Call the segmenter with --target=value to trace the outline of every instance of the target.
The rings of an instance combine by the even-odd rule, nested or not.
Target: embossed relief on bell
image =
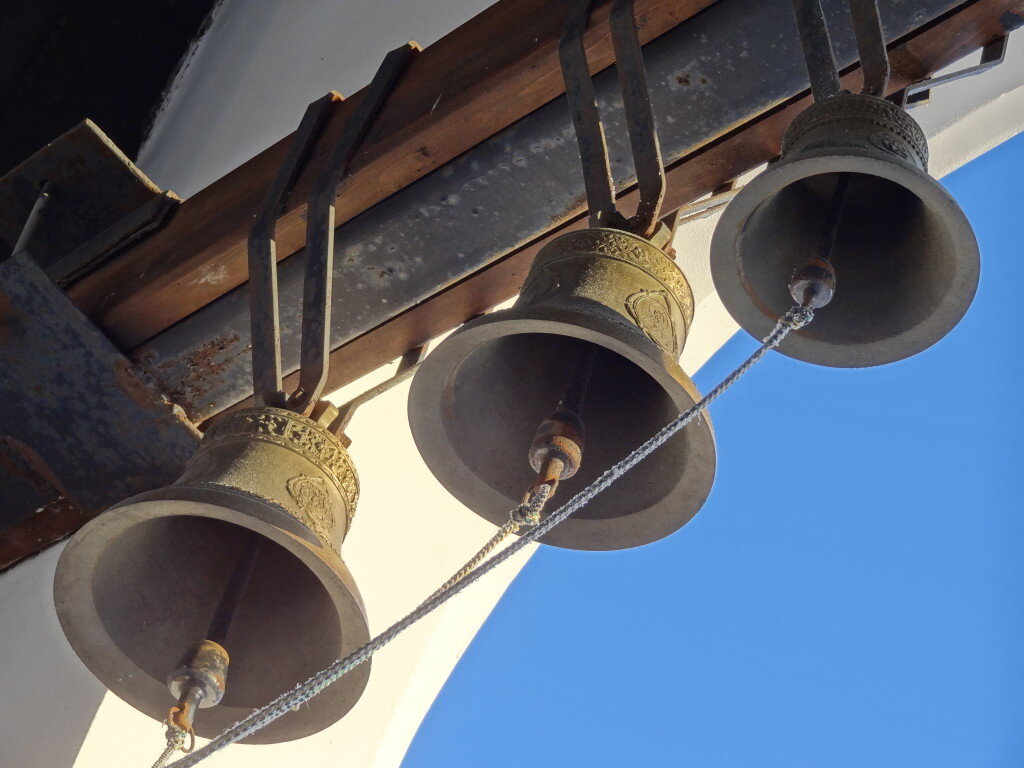
[[[641,290],[627,297],[626,302],[627,309],[638,325],[647,335],[653,341],[667,352],[673,352],[676,340],[676,334],[671,315],[670,300],[668,294],[664,291]]]
[[[538,304],[555,295],[561,286],[557,278],[546,266],[532,269],[527,278],[520,293],[519,300],[527,303]]]
[[[354,464],[340,439],[319,425],[290,411],[267,408],[240,411],[218,419],[206,432],[204,443],[210,443],[249,438],[259,441],[265,441],[289,450],[315,465],[328,476],[344,498],[347,509],[354,510],[358,500],[358,480]]]
[[[297,475],[287,481],[286,486],[289,493],[314,527],[327,539],[335,527],[336,523],[331,507],[331,501],[326,482],[323,478],[311,477],[307,475]]]

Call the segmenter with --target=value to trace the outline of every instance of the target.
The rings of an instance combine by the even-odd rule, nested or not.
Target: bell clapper
[[[524,496],[523,504],[528,504],[541,486],[550,486],[545,501],[554,494],[560,480],[574,476],[580,467],[585,439],[585,427],[580,415],[592,374],[598,347],[587,343],[580,350],[567,386],[554,412],[539,425],[529,449],[528,459],[532,469],[538,474],[536,480]]]
[[[167,684],[178,703],[168,711],[167,723],[194,737],[193,724],[197,709],[215,706],[221,701],[226,689],[226,679],[230,658],[224,645],[238,606],[251,578],[261,547],[261,538],[250,534],[233,569],[204,638],[196,647],[183,665],[168,675]]]
[[[812,309],[818,309],[827,305],[834,296],[836,279],[836,275],[832,260],[843,212],[846,204],[851,173],[843,172],[838,175],[824,224],[817,246],[817,253],[793,272],[789,286],[791,295],[801,306]]]

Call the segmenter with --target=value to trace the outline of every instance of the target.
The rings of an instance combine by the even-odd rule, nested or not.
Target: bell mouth
[[[849,185],[832,260],[837,275],[835,296],[830,304],[816,312],[814,322],[787,337],[778,348],[783,354],[811,363],[836,367],[867,367],[898,361],[922,351],[943,338],[962,318],[972,302],[979,281],[980,259],[976,239],[963,211],[941,185],[926,174],[893,163],[856,155],[839,155],[778,162],[742,190],[724,212],[712,239],[712,274],[718,294],[734,319],[755,338],[764,338],[793,303],[787,286],[792,272],[815,253],[839,174],[850,173]]]
[[[154,719],[162,720],[174,702],[165,679],[204,636],[244,543],[255,535],[262,540],[256,564],[224,643],[230,657],[225,696],[217,706],[200,710],[194,723],[197,735],[208,739],[365,643],[370,636],[358,592],[340,557],[320,550],[312,542],[250,515],[255,501],[221,489],[192,491],[170,486],[126,501],[87,524],[62,552],[55,577],[54,592],[58,617],[71,646],[90,670],[116,695]],[[356,703],[368,680],[369,668],[365,663],[297,712],[290,712],[243,741],[247,743],[275,743],[309,736],[336,722]],[[265,504],[261,514],[270,518],[278,511]]]
[[[408,404],[412,433],[423,458],[435,476],[460,502],[498,526],[504,523],[536,476],[526,458],[536,427],[553,412],[568,383],[577,354],[587,343],[600,347],[581,414],[587,432],[582,464],[575,476],[561,482],[551,510],[565,502],[699,399],[696,389],[677,364],[649,342],[637,343],[636,333],[616,324],[574,317],[572,312],[539,307],[510,308],[478,319],[453,334],[425,360],[413,383]],[[539,541],[555,546],[586,550],[616,550],[648,544],[676,531],[697,513],[710,492],[715,472],[715,445],[710,423],[703,414],[661,448]]]

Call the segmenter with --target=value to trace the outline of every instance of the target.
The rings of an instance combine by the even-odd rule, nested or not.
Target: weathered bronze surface
[[[808,362],[837,367],[875,366],[912,356],[942,339],[964,316],[977,289],[980,266],[977,242],[966,216],[946,190],[927,174],[927,144],[923,131],[907,113],[890,102],[871,96],[845,93],[810,107],[793,121],[784,138],[781,158],[742,190],[724,211],[711,243],[712,273],[718,294],[733,317],[749,334],[762,339],[793,302],[787,286],[793,271],[815,255],[815,248],[840,174],[849,174],[849,186],[831,258],[836,275],[835,297],[808,326],[789,335],[778,348],[782,353]]]
[[[229,414],[210,427],[182,477],[175,484],[128,499],[86,525],[69,543],[58,564],[54,589],[58,617],[71,645],[91,671],[115,694],[152,717],[161,720],[174,700],[167,688],[167,676],[204,637],[230,575],[252,531],[263,538],[253,573],[237,607],[224,644],[232,659],[223,700],[196,719],[196,734],[209,738],[367,641],[369,634],[360,594],[340,554],[357,502],[358,483],[354,467],[341,441],[319,423],[286,410],[262,407]],[[362,693],[371,670],[365,663],[298,711],[287,714],[246,741],[270,744],[303,737],[331,725],[351,709]]]
[[[454,496],[486,519],[501,525],[536,477],[527,459],[537,425],[548,418],[564,393],[582,344],[599,347],[581,416],[588,432],[580,469],[559,484],[559,497],[567,499],[700,398],[695,387],[677,364],[694,311],[690,287],[674,261],[644,239],[619,230],[595,229],[567,234],[546,246],[536,258],[515,306],[468,322],[430,353],[413,380],[408,413],[415,441],[431,471]],[[711,489],[715,468],[714,438],[707,416],[701,416],[648,460],[540,540],[556,546],[590,550],[620,549],[649,543],[676,531],[698,511]]]

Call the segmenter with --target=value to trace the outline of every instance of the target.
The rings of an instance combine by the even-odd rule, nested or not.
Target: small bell
[[[58,617],[71,646],[90,670],[115,694],[151,717],[162,720],[179,695],[187,709],[190,690],[203,710],[195,720],[195,733],[208,739],[366,642],[370,634],[358,589],[339,552],[356,507],[358,484],[355,469],[341,440],[322,424],[338,414],[333,410],[317,421],[280,408],[241,410],[222,417],[207,431],[185,473],[175,484],[130,498],[85,525],[68,544],[58,563],[53,589]],[[301,738],[332,725],[354,706],[368,681],[369,664],[364,664],[297,711],[289,713],[245,740],[251,743],[272,743]],[[225,590],[235,593],[226,617],[220,603]]]
[[[569,468],[562,471],[558,494],[567,500],[701,397],[678,363],[694,311],[690,287],[676,264],[650,241],[619,229],[592,229],[566,234],[551,242],[538,254],[514,307],[472,320],[442,342],[419,368],[410,391],[409,414],[413,436],[427,465],[442,484],[469,508],[499,526],[537,478],[537,470],[555,443],[566,443],[556,457]],[[715,447],[710,422],[703,414],[650,458],[540,540],[551,545],[584,550],[614,550],[647,544],[674,532],[695,515],[710,492],[715,472]],[[572,452],[582,444],[582,426],[551,412],[563,400],[575,364],[589,348],[597,350],[579,415],[587,432],[582,461],[577,467]]]
[[[876,366],[910,357],[942,339],[963,318],[976,292],[980,267],[978,244],[965,214],[945,189],[927,174],[928,145],[921,127],[902,109],[889,101],[866,94],[842,93],[812,106],[796,118],[784,136],[781,157],[741,191],[722,214],[711,243],[711,265],[715,288],[732,317],[751,335],[762,339],[793,302],[788,285],[793,273],[814,257],[828,259],[836,272],[834,298],[807,327],[789,335],[778,348],[782,353],[807,362],[836,367]],[[836,209],[827,253],[821,253],[822,231]]]

